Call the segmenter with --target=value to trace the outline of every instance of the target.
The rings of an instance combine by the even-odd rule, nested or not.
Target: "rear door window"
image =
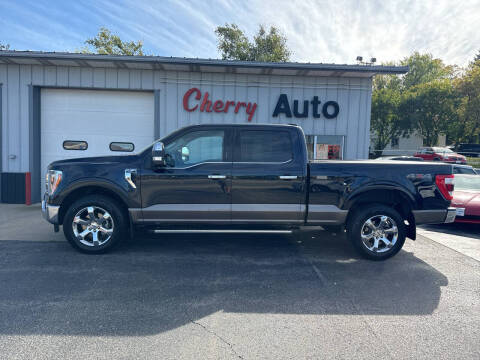
[[[238,144],[236,154],[236,162],[285,162],[290,160],[293,158],[291,134],[287,131],[253,130],[241,130],[239,134]]]

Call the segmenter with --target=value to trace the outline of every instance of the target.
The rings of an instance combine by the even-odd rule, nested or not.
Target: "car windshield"
[[[453,151],[452,150],[448,148],[434,147],[433,148],[434,152],[439,153],[453,153]]]
[[[480,191],[480,176],[478,175],[472,175],[456,174],[454,178],[454,189],[457,190],[461,190]]]

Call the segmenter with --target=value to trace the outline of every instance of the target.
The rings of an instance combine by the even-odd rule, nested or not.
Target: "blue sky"
[[[101,26],[106,26],[126,40],[143,40],[146,53],[155,55],[209,58],[219,58],[214,30],[217,25],[235,22],[251,37],[261,24],[278,26],[287,36],[293,61],[312,62],[354,63],[357,55],[367,57],[376,56],[379,62],[400,59],[415,51],[428,52],[450,64],[466,65],[480,49],[480,0],[438,0],[432,1],[386,0],[364,1],[344,0],[325,1],[319,0],[251,0],[247,1],[235,0],[176,0],[147,1],[141,0],[50,0],[0,0],[0,42],[10,44],[12,48],[20,50],[73,51],[83,46],[84,40],[95,35]]]

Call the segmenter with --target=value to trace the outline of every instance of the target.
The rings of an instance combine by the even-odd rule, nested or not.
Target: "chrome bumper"
[[[447,208],[449,209],[441,210],[414,210],[413,213],[415,220],[416,225],[426,224],[430,224],[449,223],[454,222],[456,215],[456,209],[452,207]]]
[[[447,211],[447,214],[445,218],[444,223],[451,223],[455,221],[456,215],[456,208],[452,207],[449,207]]]
[[[52,205],[47,203],[44,196],[44,198],[42,201],[42,214],[44,218],[44,219],[53,224],[59,224],[58,219],[58,214],[60,206]]]

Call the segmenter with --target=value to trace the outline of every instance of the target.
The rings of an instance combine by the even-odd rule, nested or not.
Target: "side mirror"
[[[157,142],[153,145],[152,150],[152,162],[153,166],[158,167],[162,167],[166,166],[164,144],[161,142]]]
[[[181,148],[181,152],[182,160],[184,161],[188,161],[189,159],[190,152],[188,147],[185,146]]]

